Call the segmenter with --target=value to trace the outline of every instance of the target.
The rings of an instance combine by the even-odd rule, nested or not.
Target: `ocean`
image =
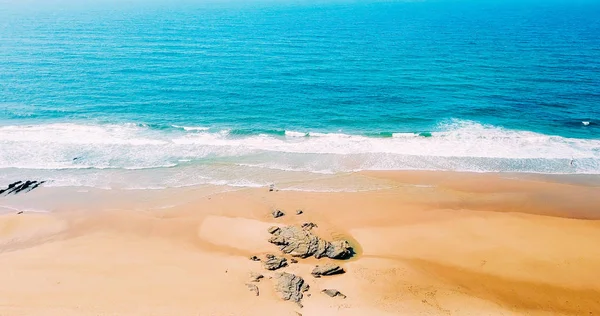
[[[46,186],[136,189],[159,189],[210,184],[237,187],[262,187],[273,183],[295,188],[294,183],[352,173],[361,170],[446,170],[455,171],[558,174],[600,174],[600,1],[477,1],[473,0],[324,2],[298,1],[148,1],[0,1],[0,185],[19,180],[47,180]]]

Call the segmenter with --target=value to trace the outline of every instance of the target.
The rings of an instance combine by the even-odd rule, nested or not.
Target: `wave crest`
[[[536,172],[551,173],[585,173],[600,174],[600,140],[567,138],[524,131],[511,130],[470,121],[452,120],[440,124],[434,131],[407,133],[382,132],[367,134],[355,134],[273,130],[263,129],[217,129],[172,125],[170,129],[141,124],[82,124],[66,123],[8,126],[0,127],[0,168],[51,169],[89,168],[100,169],[130,169],[159,168],[193,164],[238,163],[283,170],[323,171],[340,172],[380,169],[401,170],[407,169],[476,171]]]

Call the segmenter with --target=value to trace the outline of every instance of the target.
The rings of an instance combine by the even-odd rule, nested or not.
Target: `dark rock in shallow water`
[[[283,216],[286,214],[284,213],[280,210],[275,210],[272,212],[272,216],[275,218],[278,218]]]
[[[300,277],[293,274],[286,273],[282,273],[276,276],[277,282],[275,289],[280,295],[282,299],[296,302],[301,308],[302,306],[301,301],[303,297],[303,293],[307,291],[309,288],[308,284],[305,283],[304,279]]]
[[[324,257],[328,257],[334,259],[344,259],[349,258],[352,254],[352,248],[347,241],[343,240],[329,242],[315,235],[309,230],[296,226],[281,227],[279,231],[275,232],[268,241],[279,246],[282,252],[297,257],[306,258],[312,256],[318,259]]]
[[[29,192],[37,188],[44,183],[46,182],[44,181],[18,181],[8,185],[7,189],[0,190],[0,195],[8,195],[13,194],[24,193]]]
[[[287,264],[287,259],[282,257],[278,257],[271,255],[267,255],[267,258],[263,263],[264,268],[268,270],[276,270],[280,268],[285,267],[289,264]]]
[[[346,297],[346,296],[337,290],[333,289],[324,289],[326,290],[322,290],[321,292],[331,297],[334,297],[339,296],[345,299]]]
[[[250,291],[255,292],[256,296],[259,296],[259,290],[258,286],[257,286],[253,284],[248,284],[250,283],[246,284],[246,285]]]
[[[331,264],[327,264],[323,265],[317,265],[313,270],[311,273],[313,276],[318,278],[322,276],[326,276],[330,275],[341,274],[345,272],[344,269],[337,265]]]

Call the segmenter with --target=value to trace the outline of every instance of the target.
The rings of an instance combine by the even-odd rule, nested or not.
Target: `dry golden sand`
[[[296,315],[296,310],[305,315],[600,315],[600,220],[600,187],[548,182],[533,178],[528,180],[506,179],[498,175],[427,172],[373,172],[357,175],[353,179],[392,186],[384,190],[351,193],[269,192],[263,188],[207,195],[192,191],[199,198],[183,207],[148,211],[74,211],[39,214],[4,215],[0,217],[0,315],[178,315]],[[247,257],[278,251],[267,240],[266,228],[273,224],[291,224],[312,221],[320,226],[315,231],[325,238],[347,238],[356,246],[357,257],[341,263],[347,274],[314,279],[309,274],[317,259],[304,259],[284,270],[303,276],[312,287],[302,309],[292,303],[279,300],[268,277],[258,284],[261,296],[257,297],[244,286],[251,271],[271,276]],[[318,292],[324,288],[335,288],[347,295],[348,299],[330,298]],[[284,209],[288,215],[278,220],[268,214],[273,207]],[[304,215],[294,215],[297,208],[304,209]]]

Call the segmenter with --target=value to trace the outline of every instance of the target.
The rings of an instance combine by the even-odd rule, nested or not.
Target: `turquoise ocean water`
[[[568,174],[600,174],[600,1],[516,1],[322,2],[280,2],[128,1],[5,1],[0,1],[0,183],[32,178],[52,181],[49,185],[140,188],[157,188],[203,184],[261,186],[273,182],[366,170],[442,170]]]

